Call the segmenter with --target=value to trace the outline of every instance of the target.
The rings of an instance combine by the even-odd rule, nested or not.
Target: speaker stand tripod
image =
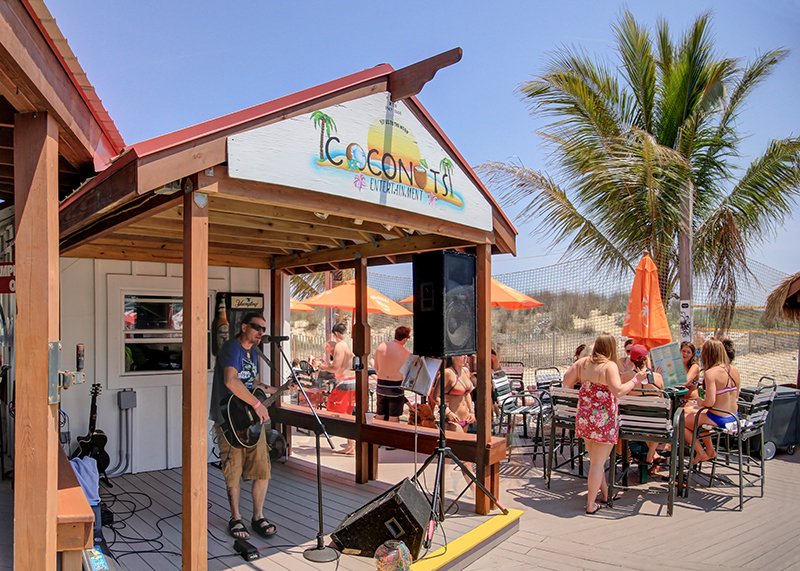
[[[306,549],[303,553],[304,558],[313,562],[324,563],[336,561],[340,554],[334,549],[324,545],[322,490],[321,465],[320,435],[324,434],[331,448],[334,449],[334,445],[315,409],[310,398],[299,381],[280,343],[283,339],[288,341],[288,337],[280,338],[270,337],[270,342],[275,343],[285,362],[295,383],[305,398],[307,403],[315,418],[317,424],[314,429],[315,433],[317,476],[318,522],[317,545]],[[269,363],[268,359],[259,350],[257,352]]]
[[[451,458],[472,483],[476,484],[487,497],[507,516],[508,510],[503,506],[499,502],[483,484],[452,451],[447,445],[445,433],[446,419],[446,412],[444,380],[445,374],[445,362],[443,358],[439,373],[440,398],[439,413],[439,430],[440,434],[437,448],[433,452],[425,461],[415,475],[417,482],[419,477],[433,461],[437,461],[435,481],[431,502],[431,510],[425,539],[423,545],[425,549],[429,549],[432,543],[436,521],[443,522],[445,517],[443,490],[444,484],[444,472],[447,466],[446,459]]]

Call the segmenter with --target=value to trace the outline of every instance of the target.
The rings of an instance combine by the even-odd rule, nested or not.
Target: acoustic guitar
[[[105,449],[108,439],[102,430],[96,429],[97,407],[96,400],[101,391],[101,385],[98,383],[93,383],[91,390],[92,399],[90,411],[88,433],[86,436],[77,438],[79,447],[75,452],[72,457],[84,458],[88,456],[95,459],[97,463],[98,473],[104,475],[110,463],[110,458]]]
[[[232,394],[221,399],[220,404],[221,414],[224,420],[221,426],[224,435],[233,448],[252,448],[257,444],[261,433],[261,426],[258,415],[252,406]],[[276,392],[268,395],[260,388],[255,388],[252,394],[257,397],[264,407],[269,407],[279,398],[282,393],[294,380],[290,379],[278,388]]]

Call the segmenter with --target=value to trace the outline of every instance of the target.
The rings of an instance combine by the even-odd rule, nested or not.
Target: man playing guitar
[[[231,519],[228,524],[229,532],[233,537],[246,539],[250,537],[241,517],[239,506],[241,491],[241,480],[252,480],[253,515],[251,522],[254,531],[264,537],[274,535],[278,529],[263,516],[263,508],[271,472],[268,444],[263,430],[256,446],[249,448],[233,448],[223,434],[221,425],[224,421],[219,404],[222,399],[231,393],[254,408],[261,423],[269,421],[269,414],[258,398],[250,392],[257,387],[269,393],[272,389],[258,380],[259,360],[253,347],[259,344],[267,324],[260,313],[249,313],[244,316],[239,333],[222,345],[216,358],[209,418],[214,421],[220,453],[220,462],[225,480],[231,511]]]

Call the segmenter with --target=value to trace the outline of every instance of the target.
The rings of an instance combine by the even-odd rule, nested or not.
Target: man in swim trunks
[[[400,386],[403,379],[400,369],[410,353],[405,347],[410,337],[410,327],[401,326],[396,328],[393,340],[379,345],[375,353],[375,369],[378,377],[376,393],[376,417],[391,422],[399,422],[399,418],[402,414],[405,401],[403,390]]]

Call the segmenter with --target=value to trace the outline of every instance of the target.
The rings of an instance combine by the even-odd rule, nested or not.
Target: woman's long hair
[[[594,364],[602,364],[608,361],[616,362],[618,358],[617,355],[617,341],[611,334],[604,333],[596,338],[589,361]]]
[[[717,365],[729,365],[729,360],[722,342],[716,339],[709,339],[701,346],[701,358],[703,365],[705,371]]]
[[[692,355],[689,361],[685,365],[688,372],[692,365],[697,364],[696,349],[695,344],[686,341],[681,343],[680,347],[681,351],[684,347],[688,347],[692,351]]]

